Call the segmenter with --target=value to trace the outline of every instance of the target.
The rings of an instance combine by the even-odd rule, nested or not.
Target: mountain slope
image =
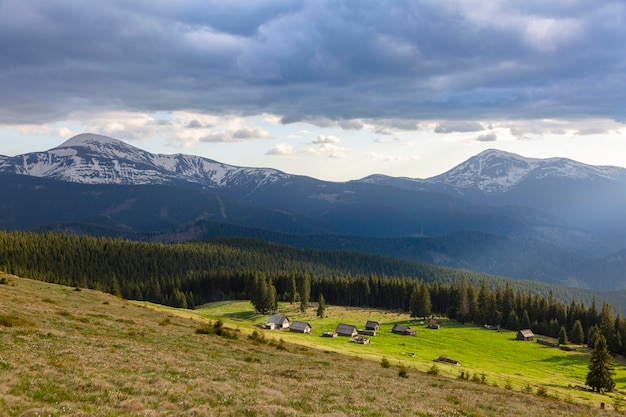
[[[540,160],[492,150],[485,151],[441,175],[428,179],[395,178],[378,175],[343,183],[323,181],[311,177],[291,175],[273,169],[236,167],[193,155],[155,155],[112,138],[83,133],[48,151],[0,158],[0,192],[9,198],[0,201],[0,227],[9,230],[45,230],[147,239],[197,239],[202,233],[202,222],[211,222],[241,227],[256,236],[259,231],[300,235],[298,246],[325,234],[338,250],[344,247],[519,278],[530,278],[594,288],[621,288],[625,279],[621,262],[607,262],[605,258],[626,248],[626,169],[613,167],[594,167],[561,158]],[[425,238],[417,244],[410,239]]]
[[[170,155],[152,154],[115,139],[95,134],[81,134],[48,151],[0,158],[0,172],[20,174],[86,184],[128,184],[137,185],[174,183],[178,181],[191,182],[214,188],[252,183],[257,186],[292,177],[279,171],[271,169],[258,169],[234,167],[205,158],[183,154]]]

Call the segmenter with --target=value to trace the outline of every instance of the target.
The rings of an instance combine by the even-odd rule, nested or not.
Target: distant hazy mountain
[[[0,156],[0,192],[5,198],[0,201],[0,229],[47,230],[147,239],[186,240],[222,235],[253,236],[305,246],[367,251],[519,278],[527,278],[599,288],[626,288],[626,280],[621,253],[626,247],[626,169],[614,167],[594,167],[566,159],[534,159],[494,150],[483,152],[443,174],[427,179],[396,178],[378,175],[343,183],[323,181],[309,177],[292,175],[274,169],[237,167],[192,155],[155,155],[112,138],[83,133],[52,149],[12,157]]]

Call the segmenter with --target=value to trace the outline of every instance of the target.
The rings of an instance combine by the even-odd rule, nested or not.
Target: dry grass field
[[[208,320],[189,312],[176,313],[144,307],[97,291],[69,288],[6,275],[0,286],[0,416],[356,416],[612,416],[620,413],[588,406],[489,385],[432,375],[414,368],[400,369],[393,363],[386,369],[380,362],[284,342],[277,338],[261,341],[250,340],[247,333],[227,328],[224,336],[197,330],[210,328]],[[400,371],[406,371],[406,377],[399,376]]]

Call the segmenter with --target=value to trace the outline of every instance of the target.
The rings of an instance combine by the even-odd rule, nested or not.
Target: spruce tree
[[[613,379],[614,374],[615,374],[613,366],[613,358],[610,354],[607,348],[607,343],[605,337],[600,333],[597,338],[593,352],[592,350],[589,366],[589,371],[586,378],[586,385],[590,386],[595,392],[603,393],[611,391],[615,388],[615,383]]]
[[[298,284],[298,291],[300,298],[300,311],[305,312],[309,302],[311,290],[311,281],[310,277],[308,273],[303,273],[300,277]]]
[[[326,307],[325,300],[323,294],[320,294],[318,300],[317,316],[320,318],[324,318],[324,315]]]
[[[567,333],[565,327],[563,326],[561,326],[559,333],[558,342],[559,344],[563,344],[563,345],[568,343]]]
[[[573,325],[570,336],[570,341],[575,344],[582,344],[584,341],[584,333],[581,321],[580,320],[576,320]]]

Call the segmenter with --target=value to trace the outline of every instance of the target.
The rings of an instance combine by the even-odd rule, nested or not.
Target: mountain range
[[[0,227],[7,230],[47,230],[163,241],[204,239],[219,236],[247,236],[305,247],[369,252],[517,278],[534,279],[564,285],[601,289],[626,289],[626,168],[590,166],[564,158],[534,159],[496,150],[486,150],[441,175],[426,179],[401,178],[377,175],[346,182],[328,182],[271,169],[238,167],[196,156],[152,154],[115,139],[93,134],[81,134],[50,150],[15,156],[0,156],[0,192],[5,196],[0,203]]]

